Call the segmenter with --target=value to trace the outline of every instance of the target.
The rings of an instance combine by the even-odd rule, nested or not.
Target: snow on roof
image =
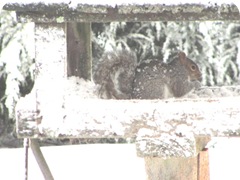
[[[226,4],[236,4],[237,6],[237,0],[182,0],[170,1],[166,1],[156,2],[156,0],[147,0],[149,1],[143,0],[120,0],[116,1],[108,0],[103,1],[95,0],[90,0],[92,1],[86,0],[80,0],[82,1],[76,0],[71,0],[67,1],[61,0],[50,0],[52,1],[46,0],[33,0],[13,1],[10,0],[6,3],[9,4],[17,4],[22,5],[33,4],[37,4],[41,3],[46,5],[57,4],[68,4],[70,8],[71,7],[73,8],[79,5],[94,5],[94,6],[98,5],[102,5],[106,6],[106,5],[114,7],[117,5],[117,6],[122,5],[133,5],[135,4],[140,5],[149,4],[153,5],[160,4],[170,5],[189,4],[201,4],[205,5]]]
[[[206,20],[239,20],[239,11],[237,7],[240,2],[224,0],[219,1],[215,0],[210,1],[208,0],[188,0],[166,1],[157,2],[154,0],[132,0],[128,1],[124,0],[118,1],[110,1],[84,0],[80,1],[76,0],[69,1],[57,0],[47,1],[49,0],[32,0],[18,1],[10,0],[4,5],[3,9],[11,11],[19,11],[18,15],[25,21],[44,22],[100,22],[123,21],[167,21]]]
[[[47,6],[54,6],[58,5],[67,7],[72,9],[76,9],[80,6],[105,6],[109,7],[126,6],[140,6],[151,5],[156,6],[154,5],[160,6],[158,5],[165,6],[188,5],[195,4],[199,5],[212,6],[219,6],[223,4],[233,5],[234,3],[237,7],[240,3],[236,0],[186,0],[166,1],[156,2],[156,0],[122,0],[115,2],[117,1],[107,0],[103,1],[95,0],[90,1],[88,0],[81,0],[80,2],[77,0],[71,0],[67,1],[61,0],[32,0],[14,1],[9,0],[5,5],[4,9],[9,10],[17,10],[22,7],[22,8],[26,8],[28,5],[28,8],[32,8],[32,10],[37,10],[36,8],[39,4]]]

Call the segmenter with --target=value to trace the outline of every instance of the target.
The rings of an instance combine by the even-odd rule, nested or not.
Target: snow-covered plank
[[[193,99],[186,98],[180,99],[158,100],[111,100],[89,99],[84,99],[69,88],[58,91],[59,87],[53,82],[50,90],[43,93],[35,93],[33,92],[20,100],[16,108],[17,126],[17,132],[20,137],[38,138],[42,137],[51,138],[103,138],[136,137],[137,148],[139,156],[154,156],[166,158],[169,157],[191,157],[196,155],[199,151],[199,144],[196,138],[201,137],[230,136],[240,136],[240,107],[239,105],[240,97],[205,98]],[[45,95],[46,97],[37,98],[35,94]]]
[[[58,138],[62,136],[67,137],[84,137],[88,138],[121,137],[130,137],[141,136],[156,137],[162,135],[166,136],[189,137],[192,135],[197,136],[240,136],[240,97],[185,99],[153,100],[112,100],[84,99],[73,94],[63,95],[61,100],[55,101],[62,95],[58,92],[51,90],[45,94],[49,101],[33,98],[35,93],[30,94],[20,100],[17,110],[18,134],[23,137],[41,137]],[[37,125],[34,120],[41,117],[41,122]],[[36,103],[40,104],[41,109],[36,109]],[[36,115],[37,111],[39,115],[38,118]],[[32,132],[28,134],[26,130]]]
[[[235,1],[216,1],[218,0],[211,1],[205,0],[201,1],[195,0],[167,1],[163,1],[159,2],[151,0],[146,2],[141,0],[140,1],[132,0],[128,1],[124,0],[118,1],[85,1],[87,0],[79,1],[75,0],[71,1],[56,0],[52,1],[41,0],[21,1],[11,0],[3,8],[3,9],[17,12],[18,18],[24,21],[45,22],[99,22],[122,21],[168,21],[175,20],[173,21],[196,20],[238,20],[240,16],[237,6],[233,4]]]

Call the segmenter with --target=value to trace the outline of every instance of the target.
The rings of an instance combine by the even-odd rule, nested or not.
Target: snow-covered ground
[[[136,156],[135,148],[135,144],[106,144],[100,145],[81,145],[50,147],[43,147],[42,150],[53,174],[56,180],[62,180],[69,179],[73,180],[77,179],[88,180],[136,180],[145,180],[146,178],[143,159]],[[221,138],[215,146],[210,149],[210,172],[211,180],[223,180],[227,179],[236,180],[240,179],[239,165],[240,159],[240,138]],[[0,149],[0,179],[15,180],[24,179],[24,148],[19,148],[17,149]],[[29,165],[29,180],[40,180],[44,179],[30,150]]]
[[[57,180],[73,180],[77,179],[86,180],[125,180],[129,179],[134,180],[145,180],[144,160],[136,156],[135,148],[135,144],[117,144],[113,145],[106,144],[104,145],[81,145],[50,147],[43,147],[42,150],[54,177]],[[13,180],[19,180],[24,179],[24,151],[23,147],[18,149],[0,149],[0,179]],[[29,165],[29,180],[42,180],[44,179],[30,150]]]
[[[210,149],[210,174],[211,180],[239,180],[240,178],[240,172],[239,168],[240,158],[240,138],[218,138],[217,143],[214,147]]]

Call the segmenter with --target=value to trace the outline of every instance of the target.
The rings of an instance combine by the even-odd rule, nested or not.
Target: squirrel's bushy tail
[[[113,51],[104,53],[102,57],[99,61],[93,77],[94,77],[94,79],[95,83],[100,85],[99,94],[101,98],[112,99],[130,99],[131,97],[132,87],[132,83],[135,76],[135,70],[137,66],[137,62],[136,55],[133,53],[129,51],[125,50],[116,50],[118,51]]]

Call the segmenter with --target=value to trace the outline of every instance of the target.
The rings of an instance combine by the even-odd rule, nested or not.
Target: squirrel
[[[200,88],[202,76],[201,72],[197,64],[187,57],[185,53],[180,51],[177,56],[170,63],[165,63],[160,60],[152,59],[154,60],[146,60],[138,65],[136,56],[128,50],[123,50],[119,51],[106,52],[101,58],[95,71],[94,77],[95,83],[100,85],[99,93],[102,98],[113,99],[162,99],[174,97],[178,98],[183,96],[190,92],[191,90]]]
[[[135,75],[135,71],[137,66],[137,59],[135,55],[129,51],[125,50],[115,50],[117,51],[112,51],[104,53],[102,57],[99,61],[93,77],[95,81],[95,83],[100,85],[99,93],[101,98],[112,99],[131,99],[132,91],[132,83],[134,79]]]

